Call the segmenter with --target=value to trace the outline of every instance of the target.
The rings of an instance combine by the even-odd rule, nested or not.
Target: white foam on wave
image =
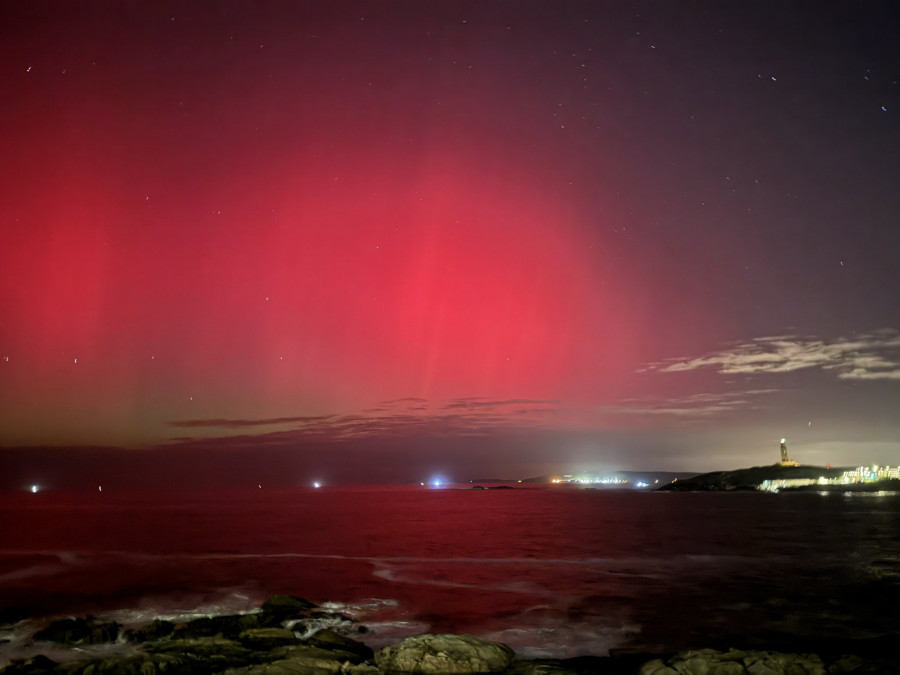
[[[115,558],[124,561],[130,560],[145,563],[164,561],[248,560],[261,559],[286,559],[335,560],[365,562],[372,564],[465,564],[492,566],[512,565],[531,567],[567,566],[601,568],[612,567],[649,568],[688,564],[713,565],[732,564],[755,560],[747,556],[735,555],[689,554],[660,556],[601,557],[573,558],[507,557],[473,557],[469,556],[449,557],[374,556],[362,556],[286,551],[270,553],[167,553],[163,554],[115,550],[103,551],[58,551],[36,550],[32,551],[6,551],[3,555],[56,557],[62,565],[86,564],[95,559]]]
[[[623,645],[632,636],[641,632],[640,624],[632,622],[615,623],[611,621],[602,622],[596,621],[575,623],[561,619],[547,621],[538,625],[523,625],[494,631],[481,635],[486,639],[505,643],[515,650],[521,658],[568,658],[587,655],[604,656],[608,654],[610,649]]]
[[[99,617],[105,620],[116,621],[128,628],[144,625],[155,619],[163,619],[177,623],[190,621],[195,619],[226,615],[238,615],[256,613],[260,611],[259,607],[260,601],[241,591],[223,590],[214,597],[205,596],[156,596],[144,598],[138,607],[119,609],[98,613]]]
[[[393,599],[375,598],[368,598],[352,602],[338,602],[330,601],[320,604],[320,608],[330,611],[340,612],[356,618],[360,616],[367,616],[373,613],[387,609],[396,609],[399,605],[398,601]]]
[[[136,649],[134,645],[125,642],[121,635],[116,642],[93,645],[80,645],[76,647],[69,647],[48,642],[39,642],[32,639],[35,633],[46,626],[46,620],[26,619],[0,631],[0,668],[6,667],[12,659],[26,659],[41,654],[58,663],[89,658],[104,658],[110,656],[132,653]]]
[[[7,551],[1,554],[5,557],[40,558],[46,559],[13,570],[4,574],[0,575],[0,585],[37,577],[53,576],[83,562],[83,558],[75,553],[67,551],[47,551],[37,552]]]
[[[420,635],[430,632],[431,625],[425,622],[400,620],[387,620],[383,621],[365,621],[367,632],[363,634],[354,634],[352,638],[363,642],[374,650],[399,642],[408,637]]]

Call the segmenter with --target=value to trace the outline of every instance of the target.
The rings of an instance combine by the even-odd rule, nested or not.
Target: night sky
[[[0,9],[0,123],[3,133],[0,215],[0,443],[5,485],[135,484],[184,480],[293,484],[531,475],[619,469],[712,470],[776,462],[780,437],[787,437],[792,458],[807,464],[900,464],[900,20],[895,2],[323,2],[98,2],[4,3]]]

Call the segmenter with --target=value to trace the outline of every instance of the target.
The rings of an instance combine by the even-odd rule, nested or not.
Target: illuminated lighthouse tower
[[[781,460],[779,464],[782,466],[799,466],[798,462],[789,459],[786,441],[786,439],[782,437],[780,445],[780,450]]]

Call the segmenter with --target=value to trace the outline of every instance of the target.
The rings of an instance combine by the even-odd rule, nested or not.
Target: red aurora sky
[[[53,465],[51,447],[108,446],[104,456],[228,453],[236,474],[245,474],[255,447],[275,448],[279,477],[303,482],[316,472],[340,478],[414,479],[418,472],[530,474],[614,468],[706,469],[774,460],[778,437],[788,435],[800,461],[900,463],[896,409],[900,399],[900,293],[897,289],[898,62],[889,3],[750,6],[593,3],[226,3],[9,5],[2,9],[3,177],[0,187],[0,440],[23,482],[38,474],[29,457]],[[85,476],[96,451],[83,450]]]

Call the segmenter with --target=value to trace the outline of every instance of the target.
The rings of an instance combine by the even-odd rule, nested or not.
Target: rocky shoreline
[[[375,651],[358,639],[368,632],[364,625],[296,596],[278,595],[270,597],[257,612],[200,618],[180,624],[159,618],[137,629],[126,629],[118,623],[91,618],[66,618],[51,623],[31,637],[35,644],[47,644],[47,650],[65,650],[65,657],[54,660],[43,655],[14,660],[0,671],[1,675],[193,675],[221,673],[227,675],[380,675],[458,673],[506,673],[510,675],[622,674],[653,675],[751,675],[859,673],[900,673],[895,663],[893,638],[854,645],[834,645],[817,653],[792,653],[760,650],[704,649],[661,655],[615,649],[609,656],[589,656],[567,659],[519,659],[509,646],[466,635],[424,635],[413,637]],[[115,653],[87,656],[84,648],[117,644]]]

